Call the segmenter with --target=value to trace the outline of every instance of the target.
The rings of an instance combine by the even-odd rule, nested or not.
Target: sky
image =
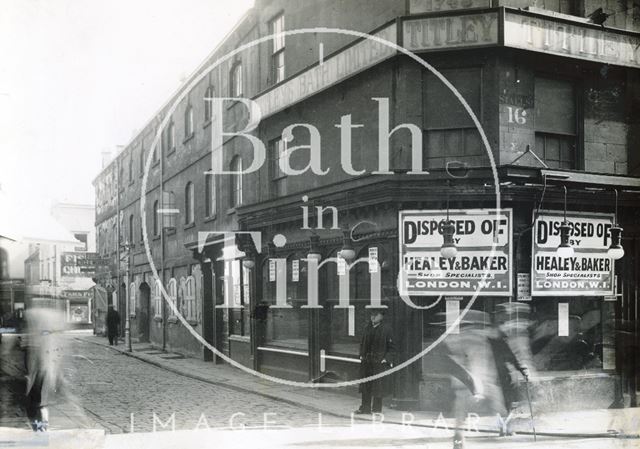
[[[0,0],[0,187],[3,195],[28,209],[48,208],[54,201],[94,204],[94,190],[91,183],[101,169],[101,153],[127,143],[164,103],[186,77],[191,74],[253,4],[252,0]]]

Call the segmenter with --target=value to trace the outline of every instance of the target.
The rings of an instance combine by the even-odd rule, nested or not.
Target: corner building
[[[164,301],[144,250],[142,224],[145,220],[151,257],[170,299],[197,333],[224,354],[261,372],[292,380],[326,382],[359,377],[358,346],[372,296],[386,305],[396,341],[395,364],[412,358],[444,333],[443,317],[454,318],[472,302],[471,308],[486,312],[487,326],[497,319],[500,303],[519,302],[528,305],[529,363],[537,374],[535,401],[540,410],[583,409],[635,404],[637,381],[638,192],[640,188],[637,142],[640,99],[640,20],[631,2],[581,1],[459,1],[411,0],[323,2],[261,0],[145,127],[95,179],[98,251],[113,262],[100,280],[121,310],[129,309],[132,337],[171,350],[223,363],[193,336]],[[206,175],[212,165],[212,138],[217,121],[211,97],[241,97],[257,102],[263,117],[251,134],[265,144],[266,162],[249,173],[256,151],[247,136],[223,136],[222,169],[245,173]],[[440,371],[437,354],[431,353],[393,375],[393,400],[399,408],[447,409],[451,393],[447,374]],[[319,32],[282,36],[277,32],[324,26],[372,34],[411,51],[439,72],[451,86],[411,57],[394,48],[345,34]],[[351,243],[358,263],[347,270],[340,262],[324,262],[317,273],[319,309],[309,308],[309,253],[327,261]],[[248,110],[244,102],[223,103],[224,131],[242,131],[248,123]],[[454,222],[457,259],[440,258],[443,237],[440,223],[449,215]],[[246,236],[237,236],[235,251],[224,250],[226,231],[260,232],[257,248]],[[614,261],[608,254],[612,228],[622,227],[623,257]],[[565,214],[572,227],[567,239],[574,256],[559,256],[560,230]],[[266,41],[234,55],[209,72],[208,66],[242,45],[272,34]],[[601,26],[588,16],[599,7],[611,14]],[[140,215],[140,191],[147,164],[146,209]],[[398,274],[403,263],[410,267],[401,283],[408,291],[398,292]],[[287,174],[279,163],[284,157],[301,175]],[[288,307],[276,307],[278,294],[285,296]],[[351,308],[336,308],[348,293]],[[161,143],[149,154],[157,133]],[[410,307],[401,295],[423,308]],[[477,117],[483,136],[468,109]]]

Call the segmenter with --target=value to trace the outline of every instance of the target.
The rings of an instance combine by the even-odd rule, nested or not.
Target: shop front
[[[243,330],[230,332],[229,348],[241,337],[247,339],[247,363],[264,373],[295,381],[336,382],[359,378],[359,345],[371,303],[387,306],[386,320],[395,334],[395,365],[419,355],[416,361],[392,375],[397,407],[447,411],[451,402],[450,373],[441,365],[439,350],[444,333],[462,332],[466,309],[485,312],[487,330],[495,329],[506,304],[518,303],[516,320],[521,321],[517,337],[528,342],[520,357],[533,373],[535,401],[539,410],[606,408],[621,400],[620,353],[617,329],[623,295],[622,284],[630,286],[634,255],[629,251],[618,261],[612,257],[611,229],[619,221],[624,228],[630,196],[617,217],[611,205],[613,191],[603,191],[595,201],[593,191],[577,184],[569,185],[568,231],[561,231],[565,218],[563,185],[544,186],[522,184],[503,187],[501,209],[495,209],[496,200],[485,188],[467,182],[406,190],[401,182],[388,183],[386,188],[366,187],[338,206],[343,221],[338,229],[301,229],[300,222],[283,207],[276,220],[271,210],[262,217],[255,209],[241,221],[245,228],[262,234],[263,247],[242,252],[237,261],[244,287],[235,296],[246,308],[224,311],[228,326]],[[634,233],[631,226],[623,246]],[[311,258],[318,269],[310,267]]]

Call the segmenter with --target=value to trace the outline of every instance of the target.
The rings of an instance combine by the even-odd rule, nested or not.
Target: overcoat
[[[392,367],[393,359],[394,344],[391,330],[383,322],[374,327],[370,322],[366,327],[361,341],[360,350],[360,355],[361,363],[360,374],[361,378],[368,377],[386,371]],[[368,391],[372,397],[383,397],[391,393],[392,385],[391,374],[372,381],[360,384],[360,391]]]

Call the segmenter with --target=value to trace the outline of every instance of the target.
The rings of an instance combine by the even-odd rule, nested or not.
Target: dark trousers
[[[111,345],[117,345],[118,339],[117,334],[113,333],[108,333],[108,338],[110,346]]]
[[[361,410],[366,411],[370,411],[374,413],[381,413],[382,409],[382,397],[376,397],[370,395],[372,394],[368,391],[362,391],[362,399]]]

